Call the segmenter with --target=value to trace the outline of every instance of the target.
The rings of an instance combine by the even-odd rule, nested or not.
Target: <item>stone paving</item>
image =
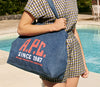
[[[0,87],[43,87],[41,86],[42,82],[39,77],[39,76],[33,74],[22,70],[10,65],[6,63],[9,53],[9,52],[4,51],[0,50]],[[17,28],[19,21],[20,20],[2,20],[4,21],[0,21],[0,39],[5,38],[9,36],[11,37],[12,35],[13,37],[16,36],[14,37],[18,36],[17,32]],[[88,78],[89,79],[84,79],[82,78],[80,79],[78,87],[100,87],[100,74],[98,74],[90,72],[90,74]],[[87,15],[79,14],[78,19],[77,25],[98,25],[98,26],[100,25],[100,21],[98,22],[93,20],[93,16],[91,15]]]

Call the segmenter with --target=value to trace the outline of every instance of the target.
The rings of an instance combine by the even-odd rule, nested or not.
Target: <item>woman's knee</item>
[[[79,75],[78,77],[70,78],[67,79],[66,83],[66,87],[77,87],[79,79]]]
[[[53,87],[54,83],[52,82],[48,82],[50,81],[43,80],[43,87]]]
[[[43,79],[43,83],[44,87],[66,87],[66,84],[64,83],[57,83],[51,82],[44,80]]]

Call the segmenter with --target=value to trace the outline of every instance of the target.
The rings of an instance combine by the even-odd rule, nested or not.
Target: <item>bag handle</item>
[[[57,19],[60,17],[58,15],[56,9],[52,0],[47,0],[49,4],[49,5]]]

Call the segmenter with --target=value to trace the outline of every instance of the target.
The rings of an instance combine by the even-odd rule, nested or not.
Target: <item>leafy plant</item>
[[[92,4],[92,0],[77,0],[79,11],[80,12],[87,12],[91,11]]]
[[[0,0],[0,15],[4,15],[15,14],[21,14],[23,11],[26,4],[27,0]]]
[[[4,15],[15,14],[21,14],[23,11],[26,4],[28,0],[0,0],[0,15]],[[86,12],[91,11],[91,8],[92,0],[79,0],[77,1],[78,3],[79,12]]]

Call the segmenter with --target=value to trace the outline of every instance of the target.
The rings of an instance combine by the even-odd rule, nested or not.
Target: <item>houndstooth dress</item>
[[[66,41],[67,43],[67,53],[68,51],[67,55],[68,55],[66,72],[65,72],[63,80],[60,82],[65,82],[67,79],[68,78],[72,78],[78,76],[79,76],[85,72],[85,68],[84,66],[83,59],[80,46],[78,41],[74,35],[72,31],[75,27],[77,20],[78,13],[76,0],[53,0],[55,6],[58,14],[59,18],[65,18],[67,19],[66,32],[68,32],[68,37]],[[56,18],[49,5],[47,1],[45,0],[28,0],[28,1],[24,9],[24,10],[28,12],[36,19],[40,22],[45,23],[43,24],[48,24],[54,22],[54,21]],[[45,77],[40,77],[44,80],[46,80],[52,82],[59,82],[56,78],[56,80],[48,79]]]

